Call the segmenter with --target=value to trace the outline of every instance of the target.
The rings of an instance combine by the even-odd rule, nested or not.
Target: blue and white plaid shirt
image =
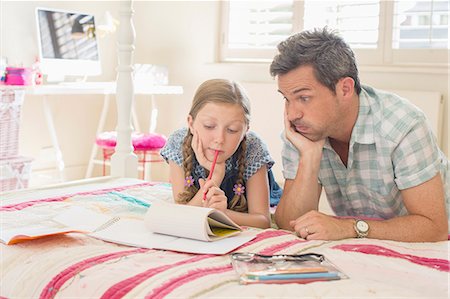
[[[324,188],[331,207],[337,216],[363,216],[386,219],[407,214],[401,195],[400,190],[416,186],[429,180],[440,170],[443,181],[448,216],[450,201],[450,164],[439,148],[428,124],[424,113],[408,101],[390,93],[364,86],[360,96],[359,114],[351,136],[347,167],[342,162],[339,156],[332,148],[327,138],[323,151],[318,179]],[[282,152],[283,168],[283,174],[286,179],[294,179],[298,169],[299,154],[295,147],[282,135],[284,144]]]

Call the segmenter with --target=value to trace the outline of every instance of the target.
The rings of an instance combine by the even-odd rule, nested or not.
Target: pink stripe
[[[179,287],[186,283],[190,282],[200,277],[210,274],[214,274],[222,271],[222,273],[228,271],[232,271],[232,265],[226,265],[228,266],[206,268],[190,271],[178,277],[173,278],[169,281],[162,285],[158,288],[153,290],[153,293],[147,294],[146,298],[161,298],[167,295],[174,290]],[[280,250],[284,249],[288,247],[306,241],[298,240],[287,241],[265,249],[258,253],[262,254],[274,254]],[[281,231],[266,231],[257,235],[257,237],[251,241],[245,244],[244,248],[250,243],[254,244],[255,243],[272,237],[276,237],[286,235],[290,235],[290,233]]]
[[[90,258],[83,261],[75,264],[67,268],[54,277],[43,289],[40,295],[40,299],[48,298],[52,298],[56,295],[60,288],[67,281],[72,278],[77,274],[82,271],[96,265],[116,258],[130,255],[138,253],[143,253],[149,251],[149,249],[142,249],[140,248],[138,249],[131,250],[112,253]]]
[[[95,195],[107,193],[113,191],[122,191],[128,189],[154,185],[154,183],[150,183],[146,182],[128,186],[111,188],[104,189],[93,191],[89,191],[70,194],[56,197],[52,197],[33,201],[23,202],[18,204],[8,205],[0,207],[0,211],[14,211],[23,209],[37,204],[51,202],[63,201],[70,197],[78,195]]]
[[[106,298],[110,299],[117,298],[121,298],[124,296],[139,284],[157,274],[162,272],[187,263],[195,262],[214,256],[212,255],[198,255],[191,258],[170,265],[166,265],[149,269],[139,274],[122,281],[112,286],[103,294],[101,298]]]
[[[258,234],[255,238],[248,242],[247,242],[234,250],[234,251],[238,251],[247,247],[251,245],[259,242],[263,240],[271,238],[276,237],[287,235],[290,235],[290,233],[285,231],[279,230],[271,230],[267,231],[264,231]]]
[[[270,247],[267,248],[261,251],[260,254],[268,255],[272,255],[279,251],[283,250],[291,246],[298,245],[296,244],[307,242],[307,241],[299,239],[295,240],[294,240],[283,242],[284,243],[275,244],[274,246]]]
[[[163,298],[170,293],[175,289],[184,284],[195,280],[201,277],[212,274],[222,273],[233,270],[231,265],[226,265],[226,266],[207,268],[193,270],[188,272],[184,275],[178,278],[174,278],[155,289],[154,289],[152,293],[148,294],[145,298],[158,299]]]
[[[399,258],[404,259],[417,264],[439,270],[439,271],[450,272],[450,261],[443,259],[429,258],[406,254],[402,254],[393,250],[381,246],[373,245],[361,245],[344,244],[340,245],[337,245],[331,248],[346,251],[358,252],[368,254],[378,255],[382,256]]]
[[[110,287],[102,296],[102,298],[121,298],[129,292],[135,287],[147,279],[159,273],[170,269],[178,265],[176,264],[170,266],[166,266],[155,268],[149,269],[146,271],[122,281]],[[254,239],[246,243],[238,248],[243,248],[250,245],[272,237],[276,237],[289,234],[290,233],[286,232],[275,230],[260,232]],[[207,255],[202,257],[201,259],[209,257],[215,257],[215,255]]]
[[[176,266],[210,257],[217,257],[214,255],[202,255],[186,261],[180,262],[176,264],[149,269],[141,273],[120,282],[110,287],[102,296],[102,298],[121,298],[131,291],[131,290],[144,281],[153,276],[164,271],[169,270]],[[288,232],[277,230],[270,230],[259,233],[253,240],[248,242],[239,248],[244,248],[250,245],[261,241],[265,239],[287,235],[291,234]]]

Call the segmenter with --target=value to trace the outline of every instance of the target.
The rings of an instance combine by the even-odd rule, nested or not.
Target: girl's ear
[[[194,134],[193,123],[193,119],[191,115],[189,114],[187,118],[188,126],[191,133],[192,134]]]

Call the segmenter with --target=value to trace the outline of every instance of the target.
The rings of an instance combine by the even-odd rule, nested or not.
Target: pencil
[[[212,177],[213,172],[217,161],[218,153],[219,155],[219,150],[215,150],[215,154],[212,164],[210,172],[207,178],[207,180],[210,180]],[[205,202],[206,198],[206,191],[203,195],[203,199]]]

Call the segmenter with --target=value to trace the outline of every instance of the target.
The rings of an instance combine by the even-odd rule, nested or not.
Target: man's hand
[[[353,219],[339,219],[332,216],[326,215],[317,211],[310,211],[295,220],[290,221],[290,225],[299,237],[309,240],[338,240],[348,238],[352,238],[356,236],[353,226]]]
[[[295,130],[288,118],[286,108],[284,114],[285,135],[287,139],[291,142],[302,155],[308,152],[316,151],[317,152],[321,152],[323,147],[325,143],[325,139],[321,139],[317,141],[313,141],[304,136],[300,133]]]

